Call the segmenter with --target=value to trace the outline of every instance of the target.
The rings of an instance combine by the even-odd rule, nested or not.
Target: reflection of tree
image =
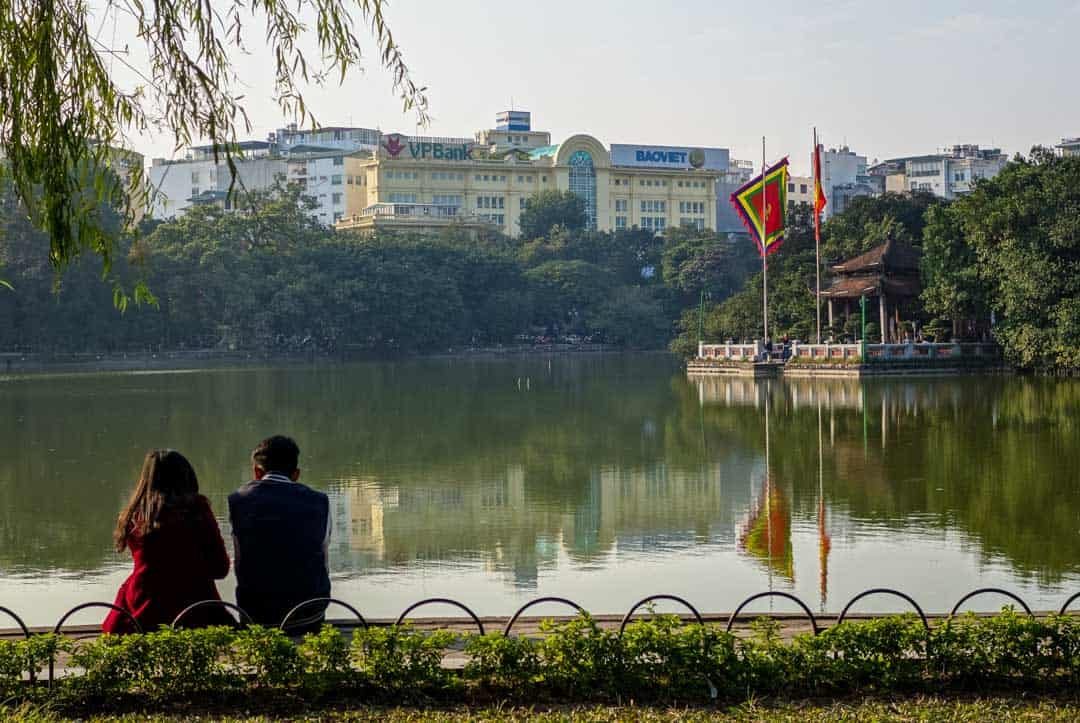
[[[791,511],[786,498],[779,486],[766,479],[763,485],[763,493],[752,507],[739,540],[740,548],[765,564],[771,570],[785,577],[790,581],[794,581],[794,563],[791,539]]]
[[[1080,537],[1077,533],[1080,495],[1070,463],[1080,445],[1080,381],[1069,379],[993,377],[972,377],[930,380],[790,381],[771,387],[773,437],[785,441],[774,447],[771,462],[772,479],[792,490],[793,514],[810,520],[817,512],[816,446],[816,399],[824,400],[824,488],[828,507],[842,509],[855,520],[903,532],[913,525],[957,529],[976,541],[983,557],[1005,556],[1021,575],[1030,575],[1045,585],[1080,569]],[[753,396],[742,381],[729,391],[722,378],[705,387],[705,410],[699,411],[700,388],[690,383],[679,389],[683,417],[703,414],[706,429],[762,453],[765,444]]]

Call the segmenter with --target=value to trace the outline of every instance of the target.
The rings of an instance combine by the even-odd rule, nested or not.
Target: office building
[[[982,149],[977,145],[964,144],[954,146],[935,154],[890,159],[876,165],[869,172],[883,178],[885,190],[893,192],[927,192],[946,199],[952,199],[970,192],[976,181],[995,177],[1009,160],[1000,148]]]
[[[356,211],[337,222],[337,228],[368,232],[381,228],[433,231],[456,225],[474,229],[479,222],[510,236],[518,236],[520,217],[532,195],[545,190],[573,191],[585,201],[587,227],[604,232],[638,227],[660,233],[672,226],[689,226],[700,229],[716,228],[717,180],[729,170],[728,150],[687,146],[613,144],[608,148],[594,137],[580,133],[553,145],[549,133],[531,130],[531,116],[523,110],[499,113],[495,128],[478,132],[474,138],[440,138],[384,134],[378,151],[345,158],[347,207]]]

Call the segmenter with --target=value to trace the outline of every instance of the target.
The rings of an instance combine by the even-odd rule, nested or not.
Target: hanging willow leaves
[[[256,36],[274,56],[274,95],[285,115],[315,124],[304,100],[303,86],[336,78],[339,82],[362,62],[361,43],[353,28],[366,28],[378,49],[379,62],[391,72],[395,92],[422,123],[427,122],[425,88],[416,86],[383,15],[385,0],[185,0],[106,0],[105,13],[123,13],[134,20],[138,35],[131,41],[146,46],[148,67],[137,69],[96,37],[93,11],[84,0],[0,0],[0,151],[12,183],[32,222],[49,235],[49,261],[58,272],[82,253],[99,254],[109,275],[116,235],[99,220],[102,204],[116,208],[130,228],[150,198],[141,163],[127,163],[131,135],[152,129],[169,134],[178,149],[206,137],[235,179],[234,146],[239,131],[250,132],[230,54],[246,52],[248,24],[263,26]],[[142,80],[133,90],[122,89],[110,71],[109,58],[118,61]],[[313,39],[319,54],[312,64],[299,46]],[[310,28],[300,18],[315,17]]]

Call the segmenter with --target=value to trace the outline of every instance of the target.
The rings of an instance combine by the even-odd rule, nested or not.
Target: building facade
[[[874,167],[871,172],[884,178],[884,190],[895,192],[926,192],[945,199],[952,199],[971,192],[973,186],[978,180],[992,178],[1000,172],[1008,161],[1008,157],[999,148],[982,149],[977,145],[956,145],[937,154],[890,159]]]
[[[320,221],[328,225],[345,214],[343,186],[344,156],[361,151],[372,151],[378,147],[379,130],[354,127],[330,127],[313,130],[298,130],[294,124],[270,134],[266,141],[246,141],[236,144],[234,154],[235,175],[220,153],[215,157],[214,146],[192,146],[185,158],[175,160],[153,159],[147,178],[151,189],[150,216],[157,219],[176,217],[193,205],[212,204],[231,210],[235,197],[229,197],[230,186],[236,192],[268,191],[278,183],[296,183],[319,204],[312,214]]]
[[[1056,147],[1063,157],[1069,157],[1080,156],[1080,137],[1072,137],[1070,138],[1063,138],[1061,143],[1057,144]]]
[[[437,230],[457,222],[468,226],[479,221],[511,237],[520,234],[520,219],[531,197],[544,190],[572,191],[585,201],[587,227],[601,232],[640,228],[660,233],[673,226],[714,229],[716,224],[717,180],[727,165],[727,149],[616,145],[610,150],[594,137],[581,133],[552,145],[549,134],[533,131],[519,115],[514,128],[480,131],[474,139],[413,137],[396,134],[384,135],[378,152],[345,158],[347,207],[353,211],[337,223],[337,228],[369,231],[382,226]]]

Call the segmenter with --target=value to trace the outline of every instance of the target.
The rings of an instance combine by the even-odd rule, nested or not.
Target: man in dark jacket
[[[277,627],[295,606],[309,600],[328,597],[330,593],[328,554],[331,520],[327,496],[300,483],[299,448],[290,437],[274,436],[261,441],[252,453],[253,480],[230,495],[228,502],[233,537],[237,604],[258,624]],[[326,603],[312,603],[297,611],[289,620],[288,631],[294,633],[317,629],[323,620]]]

